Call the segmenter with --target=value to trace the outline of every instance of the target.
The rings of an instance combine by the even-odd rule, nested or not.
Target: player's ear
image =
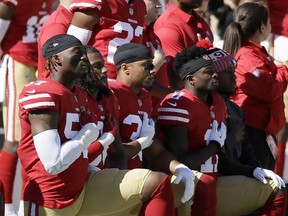
[[[186,79],[187,79],[190,85],[194,86],[195,82],[194,79],[196,78],[192,75],[194,74],[190,74],[188,75],[187,75]]]
[[[122,69],[126,75],[129,75],[130,72],[129,65],[125,63],[122,63],[121,66]]]

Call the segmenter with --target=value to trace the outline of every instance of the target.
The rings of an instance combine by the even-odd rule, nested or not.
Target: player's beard
[[[150,91],[152,89],[154,81],[154,78],[153,81],[149,80],[148,79],[145,83],[144,81],[142,87],[148,91]]]

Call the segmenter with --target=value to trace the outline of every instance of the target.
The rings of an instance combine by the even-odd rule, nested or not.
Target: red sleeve
[[[17,0],[12,0],[14,1],[10,0],[3,0],[0,2],[2,2],[14,8],[16,8],[19,3]]]
[[[93,162],[103,151],[103,147],[100,143],[99,141],[96,141],[92,143],[88,148],[88,157],[89,163]]]
[[[248,94],[257,98],[264,101],[270,102],[275,100],[279,98],[285,90],[287,85],[288,75],[287,67],[285,65],[276,67],[272,61],[269,65],[261,59],[256,53],[250,52],[246,52],[237,58],[237,67],[235,73],[237,77],[237,86],[239,86],[239,90],[241,90]]]
[[[74,12],[78,10],[84,11],[87,10],[95,11],[96,13],[100,15],[102,12],[104,8],[104,4],[106,0],[104,1],[86,0],[73,0],[72,4],[70,5],[70,9],[73,13]]]
[[[58,98],[61,100],[62,95],[58,95],[47,91],[47,85],[41,85],[41,82],[46,82],[44,81],[36,81],[31,84],[30,85],[25,87],[20,95],[19,99],[19,103],[20,107],[21,107],[28,112],[34,111],[37,110],[46,110],[59,111],[59,102],[57,102]]]
[[[189,105],[186,104],[190,102],[187,100],[184,101],[178,98],[173,97],[173,94],[170,94],[162,101],[159,108],[158,109],[158,115],[157,124],[162,125],[166,125],[183,126],[189,128],[190,128],[190,121],[191,117],[189,113]]]

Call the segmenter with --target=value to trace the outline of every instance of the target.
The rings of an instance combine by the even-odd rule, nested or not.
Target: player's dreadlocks
[[[100,77],[97,73],[95,73],[93,68],[89,62],[89,66],[88,70],[82,71],[84,72],[80,74],[76,82],[76,84],[83,88],[89,93],[92,95],[96,95],[96,99],[99,100],[101,100],[103,94],[108,95],[112,94],[111,93],[111,92],[103,83]],[[87,53],[91,53],[95,52],[96,53],[100,53],[97,49],[89,46],[84,46],[84,50],[85,49]]]

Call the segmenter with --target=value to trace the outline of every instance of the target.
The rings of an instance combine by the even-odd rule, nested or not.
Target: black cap
[[[115,64],[117,68],[123,63],[131,63],[133,62],[142,60],[152,58],[152,57],[148,49],[143,45],[135,43],[128,43],[119,47],[116,51],[114,55],[114,64]]]
[[[56,35],[47,40],[43,46],[42,47],[42,54],[45,60],[51,57],[55,54],[59,53],[65,50],[75,46],[82,46],[82,45],[81,41],[74,36],[73,35],[63,34],[58,34],[60,35]]]

